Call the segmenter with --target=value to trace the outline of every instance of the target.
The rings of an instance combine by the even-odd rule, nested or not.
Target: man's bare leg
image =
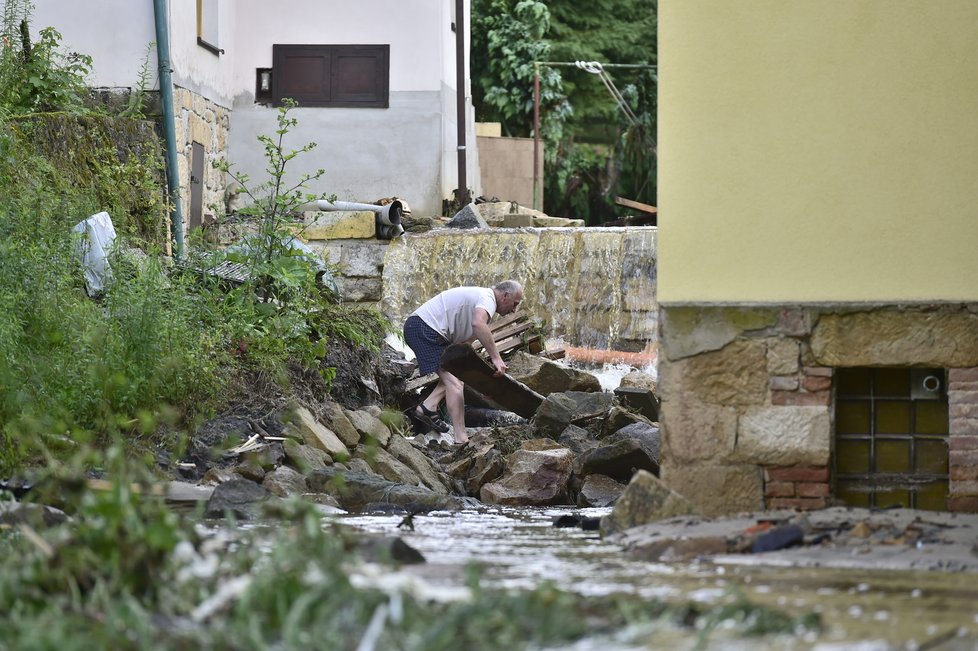
[[[445,398],[446,390],[445,383],[441,380],[421,404],[430,411],[437,411],[443,398]],[[439,378],[441,375],[439,372]]]
[[[439,370],[438,374],[441,381],[438,387],[444,387],[446,407],[454,429],[455,443],[468,443],[468,438],[464,418],[464,383],[455,376],[443,370]]]

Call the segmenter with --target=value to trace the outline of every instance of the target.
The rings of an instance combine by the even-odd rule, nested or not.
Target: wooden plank
[[[432,384],[438,381],[438,377],[436,373],[431,373],[426,375],[409,379],[406,384],[405,388],[406,392],[412,392],[426,387],[430,384]]]
[[[565,351],[562,347],[557,349],[544,351],[541,355],[546,357],[552,360],[561,359],[565,357]]]
[[[616,197],[614,203],[650,214],[657,215],[657,207],[637,201],[627,199],[620,197]]]
[[[544,398],[524,384],[505,374],[500,377],[494,377],[495,369],[468,344],[453,344],[446,349],[441,360],[442,367],[457,377],[469,387],[483,394],[489,399],[507,409],[525,418],[532,418]]]
[[[497,345],[501,342],[510,340],[528,330],[532,327],[532,323],[527,323],[523,324],[516,324],[505,329],[497,333],[493,333],[493,337]],[[478,351],[482,350],[484,347],[478,340],[472,343],[473,348]]]
[[[495,332],[513,323],[528,320],[528,314],[524,312],[514,312],[510,314],[500,317],[498,320],[490,321],[489,326],[491,331]]]

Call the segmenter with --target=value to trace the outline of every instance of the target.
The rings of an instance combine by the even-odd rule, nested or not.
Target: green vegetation
[[[160,169],[161,147],[150,123],[120,117],[72,114],[85,100],[83,68],[63,66],[54,31],[42,37],[43,45],[30,43],[25,25],[27,3],[5,4],[5,27],[16,26],[20,53],[8,46],[0,57],[0,98],[7,100],[0,113],[0,179],[0,306],[8,316],[0,325],[0,477],[45,460],[62,459],[91,444],[98,450],[123,439],[131,452],[175,445],[206,415],[226,404],[250,376],[260,375],[266,385],[283,392],[296,372],[317,371],[326,390],[333,371],[322,364],[331,344],[378,348],[390,325],[378,312],[342,307],[315,282],[322,270],[291,248],[288,213],[302,198],[303,180],[294,188],[282,188],[286,162],[310,149],[283,151],[282,138],[295,124],[283,107],[276,139],[264,136],[271,181],[253,190],[255,202],[249,212],[258,245],[249,252],[236,254],[200,247],[198,262],[214,264],[228,258],[248,260],[250,276],[236,288],[219,287],[213,278],[186,268],[175,269],[161,254],[166,241],[166,201]],[[117,233],[108,284],[98,300],[86,296],[79,252],[81,236],[72,232],[72,225],[103,209],[110,214]],[[30,101],[12,91],[28,71],[48,85]],[[30,114],[33,107],[53,111]]]
[[[589,225],[599,225],[618,216],[613,198],[620,196],[654,205],[656,201],[655,153],[654,149],[657,78],[653,68],[606,68],[607,73],[637,118],[634,122],[627,119],[598,76],[575,67],[540,65],[540,134],[545,146],[545,209],[549,214],[585,219]],[[500,121],[507,136],[533,136],[533,61],[568,63],[587,61],[634,66],[654,66],[657,59],[656,22],[657,0],[562,0],[544,3],[536,0],[473,0],[472,51],[473,100],[479,121]]]

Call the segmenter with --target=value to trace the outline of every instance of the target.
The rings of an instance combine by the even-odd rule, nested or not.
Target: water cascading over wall
[[[655,353],[657,342],[656,263],[656,227],[633,227],[629,228],[566,228],[461,230],[443,229],[420,234],[407,234],[392,242],[386,253],[383,275],[383,309],[398,324],[419,305],[442,290],[461,285],[489,286],[510,277],[524,284],[524,300],[521,310],[528,312],[547,337],[558,338],[568,346],[607,350]]]

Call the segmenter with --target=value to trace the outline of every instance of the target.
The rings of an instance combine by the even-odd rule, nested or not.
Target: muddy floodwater
[[[663,621],[599,637],[593,637],[563,648],[579,651],[615,651],[657,649],[799,649],[879,651],[901,649],[978,650],[978,574],[969,572],[878,571],[772,567],[697,562],[681,564],[648,563],[631,560],[621,547],[602,540],[596,531],[553,527],[554,517],[571,513],[597,517],[608,512],[602,509],[521,509],[489,506],[460,512],[437,512],[413,517],[414,531],[399,526],[401,515],[335,515],[328,518],[366,532],[400,537],[423,554],[428,562],[396,570],[367,567],[357,579],[363,584],[412,590],[434,600],[464,598],[467,567],[480,565],[484,584],[502,588],[532,588],[546,581],[587,597],[616,593],[680,604],[692,601],[705,606],[724,604],[739,593],[755,604],[774,607],[793,615],[818,612],[824,628],[819,632],[799,630],[796,634],[743,637],[720,626],[706,634]]]

